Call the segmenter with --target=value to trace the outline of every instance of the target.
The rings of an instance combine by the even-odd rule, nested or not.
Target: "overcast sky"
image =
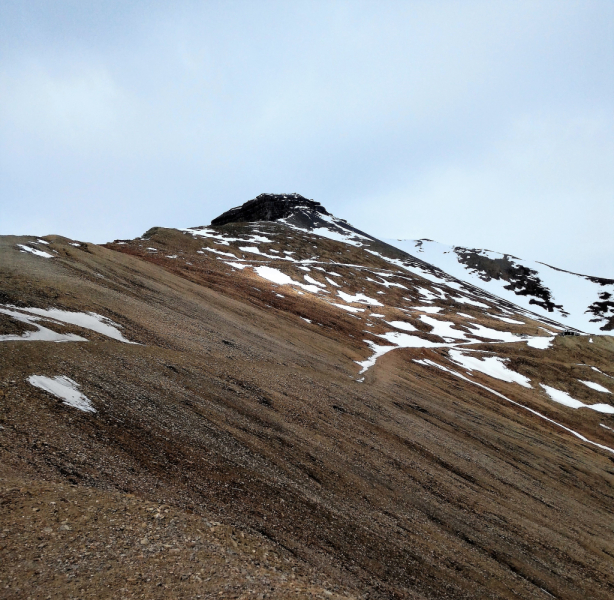
[[[401,1],[175,1],[0,0],[0,234],[56,234],[96,242],[135,237],[154,225],[182,227],[206,224],[220,213],[265,192],[297,192],[321,202],[330,212],[379,237],[429,238],[446,243],[499,250],[575,271],[614,278],[614,2],[610,0]]]

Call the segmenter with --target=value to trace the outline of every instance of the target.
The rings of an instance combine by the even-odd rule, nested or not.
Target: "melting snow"
[[[502,394],[484,385],[474,381],[455,371],[438,364],[428,359],[419,360],[414,358],[414,362],[424,365],[436,367],[470,383],[488,391],[514,405],[524,409],[540,418],[557,426],[585,442],[610,452],[614,453],[614,449],[608,447],[597,443],[590,440],[581,434],[561,424],[530,408],[508,398]]]
[[[403,240],[383,240],[413,255],[419,246],[420,258],[459,279],[468,282],[497,296],[521,306],[548,319],[559,318],[570,326],[591,333],[606,333],[599,330],[603,322],[592,322],[594,315],[586,310],[590,305],[598,300],[601,292],[610,290],[587,277],[557,269],[536,261],[520,260],[508,255],[509,261],[535,271],[544,288],[551,290],[553,303],[562,306],[569,316],[562,314],[554,315],[541,306],[529,303],[534,299],[531,295],[520,295],[507,288],[508,282],[501,279],[491,279],[487,281],[481,278],[482,273],[468,267],[459,260],[460,256],[455,252],[455,248],[430,241]],[[506,255],[485,250],[478,250],[479,255],[494,260],[504,258]]]
[[[470,299],[464,296],[460,296],[458,297],[451,297],[451,299],[458,303],[465,304],[473,305],[478,307],[489,308],[489,305],[486,304],[481,302]]]
[[[236,262],[228,262],[224,261],[225,263],[226,264],[232,267],[236,268],[240,270],[244,269],[247,265],[245,264],[240,263]]]
[[[41,250],[24,245],[20,244],[17,244],[18,247],[21,248],[21,251],[30,253],[40,257],[49,258],[53,258],[54,256],[53,255]]]
[[[425,288],[416,288],[419,293],[428,300],[432,300],[437,299],[440,297],[438,296],[429,290]]]
[[[78,390],[79,384],[64,376],[57,376],[53,378],[36,375],[32,375],[26,380],[31,384],[36,387],[40,388],[63,400],[64,404],[78,409],[84,412],[96,412],[89,399]]]
[[[395,328],[407,331],[415,331],[418,329],[411,324],[406,322],[400,321],[393,321],[389,322],[387,321],[385,322]]]
[[[280,285],[294,285],[313,293],[317,293],[323,291],[321,288],[315,285],[308,285],[295,281],[289,276],[274,268],[266,266],[259,266],[254,268],[255,272],[261,277]]]
[[[470,324],[466,326],[471,330],[471,334],[476,336],[494,340],[499,340],[505,342],[513,342],[522,341],[525,339],[518,335],[508,332],[500,331],[477,324]]]
[[[237,258],[234,254],[227,252],[221,251],[216,249],[208,248],[204,248],[201,250],[204,250],[213,253],[231,258],[238,260],[242,260],[244,259]]]
[[[541,386],[546,392],[550,398],[556,402],[575,409],[582,408],[589,408],[598,412],[608,414],[614,414],[614,406],[606,404],[599,404],[587,405],[580,401],[574,399],[565,392],[540,383]]]
[[[304,275],[304,278],[308,283],[316,285],[322,287],[326,287],[325,284],[323,284],[320,282],[314,279],[310,276],[308,275]]]
[[[605,376],[606,377],[614,379],[614,377],[611,376],[604,373],[600,370],[597,368],[593,366],[590,367],[590,368],[595,371]]]
[[[505,364],[505,360],[499,357],[489,356],[482,359],[472,356],[467,356],[460,351],[450,349],[449,354],[452,361],[461,366],[471,371],[476,370],[490,376],[510,383],[514,382],[524,387],[531,388],[530,379],[509,369]]]
[[[526,324],[522,321],[520,321],[508,318],[490,314],[488,316],[510,324],[515,324],[522,325]]]
[[[346,293],[341,291],[337,291],[337,294],[346,302],[359,303],[376,306],[384,306],[382,303],[363,294],[359,293],[352,295]]]
[[[30,323],[40,328],[40,332],[27,332],[22,336],[1,336],[0,340],[13,339],[56,341],[88,341],[78,336],[56,334],[32,321],[39,319],[28,319],[27,315],[19,314],[16,310],[52,320],[74,325],[97,332],[110,338],[126,343],[135,343],[126,339],[117,328],[122,327],[107,318],[92,312],[88,313],[74,312],[57,309],[19,308],[10,306],[14,310],[0,309],[0,311],[21,321]],[[57,339],[47,339],[50,333]]]
[[[538,349],[546,349],[550,347],[555,337],[547,337],[541,336],[543,337],[534,337],[528,340],[527,343],[528,346]]]
[[[454,323],[447,321],[441,321],[421,314],[420,318],[423,322],[432,327],[431,333],[440,337],[447,338],[461,339],[463,340],[467,338],[465,332],[457,329],[453,329]]]
[[[428,313],[433,314],[439,313],[442,309],[441,307],[419,306],[415,306],[417,307],[411,307],[412,310],[417,310],[419,311]]]
[[[338,304],[336,303],[331,303],[332,305],[347,311],[351,313],[364,312],[364,309],[361,309],[350,306]]]
[[[43,320],[39,317],[25,314],[5,308],[0,308],[0,313],[10,316],[16,320],[36,327],[37,331],[28,331],[21,335],[10,334],[4,335],[0,335],[0,341],[38,341],[61,342],[69,342],[88,341],[87,339],[74,334],[61,334],[51,330],[39,324],[38,321]]]
[[[244,252],[252,253],[262,255],[262,254],[258,248],[259,247],[253,246],[240,246],[239,249],[240,250]]]
[[[609,393],[611,394],[610,390],[599,384],[590,381],[580,380],[579,381],[588,387],[596,391],[604,393]]]

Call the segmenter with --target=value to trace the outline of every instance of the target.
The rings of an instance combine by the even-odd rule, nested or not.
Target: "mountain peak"
[[[218,226],[236,222],[275,221],[295,216],[299,211],[304,218],[314,214],[331,215],[320,203],[306,198],[297,193],[283,194],[262,193],[255,198],[238,207],[232,208],[211,221],[211,225]]]

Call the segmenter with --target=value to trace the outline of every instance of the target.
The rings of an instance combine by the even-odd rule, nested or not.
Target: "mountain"
[[[386,240],[391,244],[428,262],[464,281],[482,288],[544,316],[549,316],[579,330],[592,333],[614,334],[614,280],[577,274],[539,262],[519,259],[511,255],[485,250],[443,245],[428,239],[418,240]]]
[[[264,194],[214,220],[216,224],[178,229],[154,227],[139,238],[98,245],[57,236],[0,236],[0,587],[4,597],[101,598],[113,597],[424,598],[610,598],[614,590],[612,519],[614,471],[614,338],[560,323],[555,317],[496,294],[356,228],[299,194]]]

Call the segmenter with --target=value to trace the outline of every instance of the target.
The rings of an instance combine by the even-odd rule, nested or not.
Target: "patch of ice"
[[[471,371],[475,370],[483,373],[491,377],[512,383],[513,382],[527,388],[531,388],[530,379],[509,369],[506,365],[505,360],[499,357],[491,356],[484,357],[481,361],[478,357],[465,355],[461,351],[451,349],[449,352],[450,359],[457,364]]]
[[[606,414],[614,414],[614,406],[606,404],[598,404],[588,405],[578,400],[574,399],[565,392],[540,383],[541,386],[552,400],[556,402],[575,409],[582,408],[589,408],[598,412]]]
[[[27,252],[40,257],[49,258],[53,258],[54,256],[42,250],[41,250],[24,245],[20,244],[16,244],[21,250],[23,252]]]
[[[594,382],[582,380],[577,380],[579,381],[588,387],[596,391],[604,393],[608,393],[611,394],[612,392],[603,386]]]
[[[38,375],[32,375],[26,380],[32,385],[44,390],[61,399],[67,405],[78,409],[84,412],[91,412],[95,413],[96,409],[91,405],[91,401],[83,394],[78,390],[79,385],[68,377],[62,376],[57,376],[52,378]]]

